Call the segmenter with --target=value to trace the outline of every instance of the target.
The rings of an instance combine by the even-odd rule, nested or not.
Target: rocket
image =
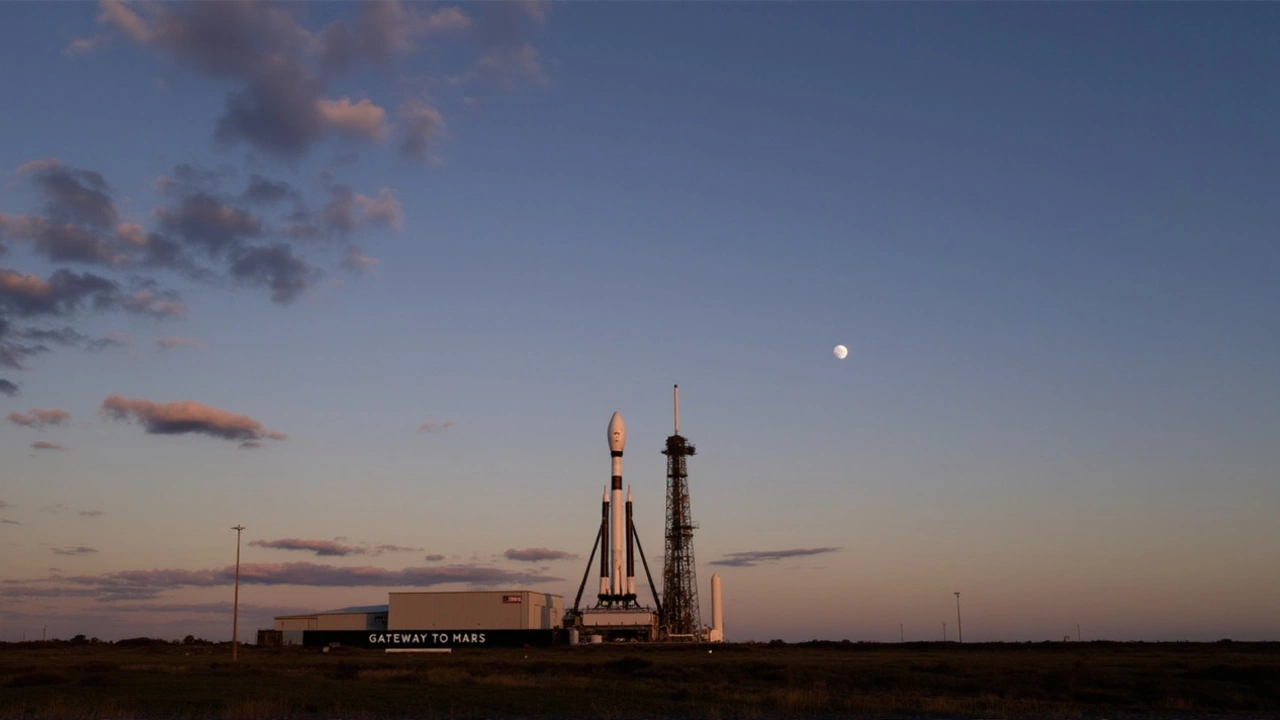
[[[620,413],[614,412],[608,427],[608,436],[611,459],[611,476],[610,519],[611,541],[609,547],[611,575],[610,595],[621,596],[626,592],[623,570],[624,543],[629,535],[624,524],[624,508],[622,490],[622,461],[626,440],[626,429]]]
[[[614,412],[608,427],[608,439],[611,458],[611,483],[605,487],[601,509],[601,518],[598,536],[601,550],[598,597],[601,603],[611,606],[616,602],[626,607],[636,602],[634,568],[634,531],[632,525],[632,493],[628,485],[624,503],[622,489],[622,461],[626,440],[626,429],[621,414]]]

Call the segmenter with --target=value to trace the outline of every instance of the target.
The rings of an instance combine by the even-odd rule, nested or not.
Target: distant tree
[[[190,635],[185,636],[182,642],[187,645],[195,644],[197,640],[194,635],[188,634]]]

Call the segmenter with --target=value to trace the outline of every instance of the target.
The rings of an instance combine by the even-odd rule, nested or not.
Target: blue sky
[[[235,523],[244,523],[250,626],[283,612],[380,602],[389,588],[534,588],[573,597],[587,556],[608,461],[604,430],[614,410],[627,420],[626,480],[635,487],[637,524],[653,565],[661,565],[665,438],[671,431],[670,385],[682,385],[682,430],[700,449],[689,464],[699,577],[707,606],[712,571],[724,577],[728,639],[894,639],[939,637],[962,591],[967,639],[1055,639],[1072,631],[1115,639],[1276,639],[1280,583],[1274,577],[1280,434],[1280,252],[1275,244],[1280,10],[1266,4],[582,3],[575,4],[9,4],[0,8],[0,380],[0,541],[7,557],[0,589],[0,641],[46,625],[61,634],[225,637]],[[97,293],[69,295],[93,276]]]

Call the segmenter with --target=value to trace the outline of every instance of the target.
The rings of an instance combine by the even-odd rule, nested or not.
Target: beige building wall
[[[274,620],[274,629],[280,631],[293,631],[314,630],[318,629],[317,615],[311,615],[309,616],[294,616],[276,617]]]
[[[365,630],[370,628],[370,613],[343,613],[321,614],[317,616],[318,621],[316,630],[326,631],[347,630]]]
[[[562,599],[558,596],[526,591],[466,591],[462,592],[408,592],[390,593],[389,604],[388,630],[479,629],[497,630],[504,629],[547,629],[559,627],[562,615]]]

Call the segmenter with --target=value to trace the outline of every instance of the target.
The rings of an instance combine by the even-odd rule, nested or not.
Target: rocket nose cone
[[[611,452],[620,452],[625,449],[626,437],[626,430],[625,425],[620,414],[615,412],[610,421],[608,428],[608,439]]]

